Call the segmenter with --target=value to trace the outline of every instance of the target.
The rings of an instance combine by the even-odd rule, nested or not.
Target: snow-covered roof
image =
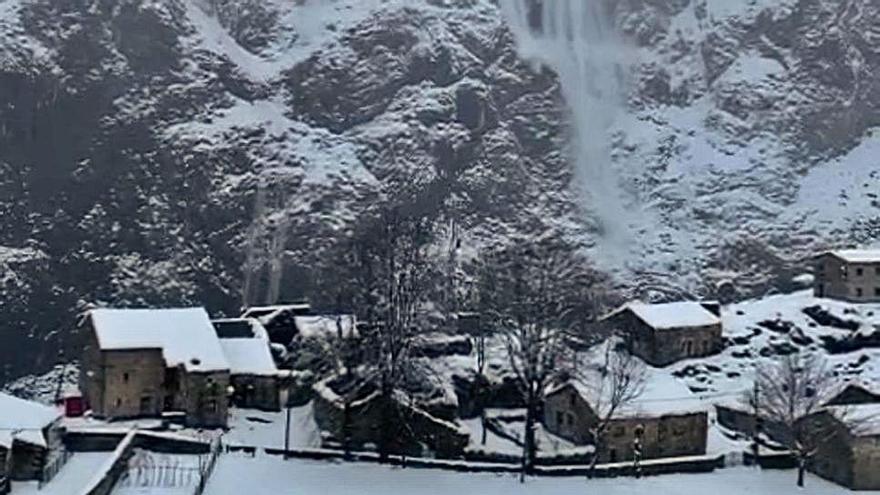
[[[220,340],[221,346],[229,365],[231,375],[277,375],[278,371],[271,354],[268,340],[257,338],[232,338]]]
[[[635,356],[628,356],[636,362],[633,367],[644,379],[638,395],[634,400],[620,408],[614,415],[615,419],[637,417],[647,418],[668,415],[707,412],[710,406],[703,400],[691,392],[687,385],[673,376],[665,370],[649,366]],[[612,391],[607,378],[603,378],[602,369],[609,346],[614,346],[616,342],[612,339],[588,351],[579,362],[577,378],[560,384],[547,391],[548,396],[554,394],[568,387],[573,387],[596,412],[603,415],[609,406]]]
[[[357,335],[354,315],[314,315],[312,316],[295,316],[295,323],[300,335],[304,337],[338,336],[339,329],[338,324],[341,324],[342,338],[350,338]]]
[[[207,313],[203,308],[186,308],[182,309],[94,309],[90,313],[100,348],[106,350],[161,349],[167,366],[172,367],[182,365],[189,371],[215,371],[228,370],[229,366],[213,326]]]
[[[61,415],[56,409],[34,402],[28,401],[9,395],[0,393],[0,447],[10,448],[13,440],[21,441],[43,447],[46,447],[46,440],[43,435],[42,430],[56,421]]]
[[[845,250],[835,250],[827,252],[826,254],[830,254],[843,260],[850,263],[880,263],[880,249],[847,249]]]
[[[697,327],[720,324],[721,319],[697,302],[679,302],[656,304],[650,304],[639,302],[633,302],[626,306],[639,318],[654,329],[663,329]]]
[[[828,411],[847,425],[852,433],[857,436],[875,436],[880,435],[880,403],[873,403],[869,404],[865,404],[838,406],[831,406],[827,408]]]

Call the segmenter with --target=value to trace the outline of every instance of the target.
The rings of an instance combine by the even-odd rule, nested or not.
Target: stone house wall
[[[827,253],[817,257],[814,263],[814,294],[818,297],[825,297],[855,302],[880,302],[880,263],[850,263],[830,253]]]
[[[623,332],[630,352],[655,366],[666,366],[682,359],[712,355],[720,351],[723,345],[721,324],[693,327],[662,329],[658,330],[650,326],[635,315],[632,311],[627,309],[611,319],[608,324],[613,328]]]
[[[228,405],[227,392],[230,382],[230,376],[228,370],[202,373],[186,372],[181,376],[181,388],[178,396],[181,403],[179,409],[186,413],[186,425],[196,427],[225,427],[227,423]]]
[[[599,454],[599,462],[620,462],[629,461],[634,458],[634,441],[638,430],[642,430],[641,445],[643,459],[700,455],[706,454],[708,415],[704,412],[690,414],[668,415],[658,417],[626,418],[612,420],[606,433],[604,442],[605,446]]]
[[[281,397],[278,377],[274,376],[246,375],[235,374],[230,377],[231,384],[235,390],[232,400],[234,405],[238,407],[258,409],[266,411],[281,411]]]
[[[544,407],[544,426],[552,433],[575,443],[583,445],[592,442],[590,430],[596,423],[598,419],[589,405],[576,390],[573,386],[568,386],[546,397]]]

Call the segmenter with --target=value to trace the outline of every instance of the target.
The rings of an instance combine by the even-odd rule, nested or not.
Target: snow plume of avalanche
[[[613,175],[610,165],[609,129],[623,101],[624,75],[627,71],[629,52],[613,25],[607,0],[501,0],[502,11],[513,33],[522,56],[549,66],[558,74],[564,96],[572,112],[574,128],[573,157],[577,178],[585,199],[596,216],[605,242],[613,245],[625,241],[631,215],[625,210],[620,188]],[[618,249],[604,249],[610,254]]]

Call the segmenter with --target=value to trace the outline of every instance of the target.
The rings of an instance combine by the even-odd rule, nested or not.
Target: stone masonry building
[[[181,309],[97,309],[90,312],[86,321],[88,342],[84,353],[81,386],[85,399],[96,416],[108,419],[159,417],[166,413],[184,413],[186,425],[197,427],[225,427],[227,423],[227,392],[230,382],[230,367],[207,313],[201,308]]]
[[[880,302],[880,250],[839,250],[822,253],[814,258],[814,293],[816,297],[824,297],[860,303],[871,302]]]
[[[713,355],[722,349],[722,322],[720,316],[720,307],[717,303],[681,302],[658,304],[650,304],[634,302],[620,308],[602,319],[602,323],[612,332],[623,336],[630,351],[650,364],[656,366],[665,366],[683,359]]]
[[[597,453],[600,463],[628,462],[634,458],[635,440],[638,436],[643,459],[684,456],[703,455],[706,451],[708,426],[708,415],[706,409],[686,387],[667,374],[649,369],[645,389],[639,397],[612,414],[608,412],[610,391],[602,388],[600,376],[587,380],[571,380],[557,385],[548,390],[544,406],[544,425],[548,431],[579,445],[596,445],[592,433],[599,422],[610,414],[610,420]]]

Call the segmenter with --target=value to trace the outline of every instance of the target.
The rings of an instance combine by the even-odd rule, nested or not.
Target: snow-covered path
[[[427,470],[394,468],[376,465],[331,463],[297,460],[285,461],[276,457],[264,456],[255,458],[223,456],[206,490],[206,495],[239,495],[246,486],[248,495],[368,495],[372,494],[391,495],[475,494],[484,495],[561,495],[590,493],[608,495],[829,495],[850,493],[845,489],[810,476],[805,489],[796,489],[794,473],[787,471],[763,471],[747,468],[720,470],[710,474],[672,475],[639,479],[625,478],[586,481],[582,478],[541,478],[522,484],[513,475],[466,474]]]

